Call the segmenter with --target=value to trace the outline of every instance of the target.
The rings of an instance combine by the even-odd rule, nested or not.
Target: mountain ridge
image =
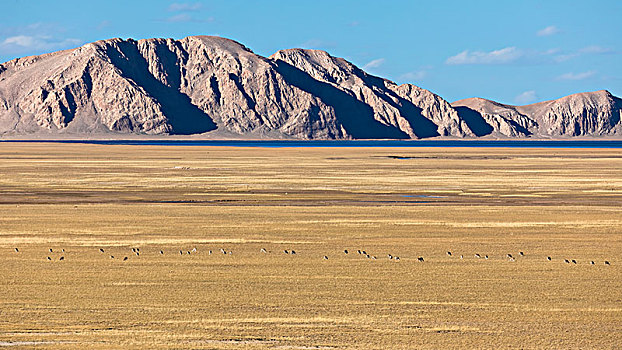
[[[315,139],[376,139],[481,138],[621,137],[622,101],[605,90],[570,95],[559,99],[523,106],[511,106],[484,99],[472,98],[449,103],[437,94],[412,84],[397,84],[387,79],[371,75],[345,59],[332,56],[326,51],[295,48],[280,50],[268,57],[258,55],[242,44],[230,39],[211,36],[190,36],[179,40],[158,38],[136,40],[116,38],[96,41],[73,49],[19,58],[0,64],[0,137],[115,137],[121,135],[184,136],[200,138]]]

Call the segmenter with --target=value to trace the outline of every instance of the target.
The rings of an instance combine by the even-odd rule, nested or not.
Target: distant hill
[[[476,98],[449,103],[434,93],[410,84],[398,85],[388,80],[368,74],[348,61],[318,50],[291,49],[279,51],[267,58],[256,54],[241,44],[225,38],[194,35],[181,40],[165,39],[126,40],[116,39],[97,41],[75,49],[16,59],[0,65],[0,137],[61,137],[82,138],[151,135],[194,135],[199,138],[322,139],[411,139],[437,137],[471,138],[480,137],[517,137],[622,136],[621,116],[622,100],[605,91],[577,94],[528,106],[511,106]]]

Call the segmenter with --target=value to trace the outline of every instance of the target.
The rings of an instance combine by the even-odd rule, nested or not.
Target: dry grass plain
[[[622,155],[619,149],[367,148],[256,148],[74,145],[64,144],[0,143],[0,347],[77,348],[309,349],[338,348],[399,349],[414,348],[622,348]],[[367,250],[377,261],[356,254],[357,249]],[[402,257],[399,263],[388,259],[387,253]],[[563,259],[577,259],[577,264],[564,264]],[[131,247],[140,248],[141,256],[132,254]],[[284,249],[295,249],[296,255],[283,254]],[[489,255],[489,260],[475,258],[473,254]],[[505,257],[509,252],[517,258],[513,263]],[[178,254],[196,247],[196,254]],[[220,248],[233,252],[230,256],[219,253]]]

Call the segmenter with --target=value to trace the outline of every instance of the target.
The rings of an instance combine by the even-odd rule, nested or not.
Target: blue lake
[[[170,146],[215,146],[238,147],[265,147],[270,148],[293,147],[467,147],[471,148],[484,147],[531,148],[622,148],[622,141],[576,140],[539,141],[533,140],[405,140],[399,140],[323,141],[277,140],[146,140],[24,140],[0,140],[0,142],[17,142],[40,143],[44,142],[78,144],[117,145],[147,145]]]

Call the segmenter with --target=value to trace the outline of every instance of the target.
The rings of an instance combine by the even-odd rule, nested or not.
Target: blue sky
[[[400,83],[409,82],[433,91],[450,101],[476,96],[511,104],[522,104],[551,99],[578,92],[606,89],[622,97],[622,0],[596,1],[500,1],[366,1],[332,0],[298,1],[206,0],[200,1],[130,0],[84,1],[3,0],[0,15],[0,62],[18,57],[75,47],[87,42],[114,37],[131,38],[169,37],[180,38],[191,35],[218,35],[239,41],[260,55],[268,56],[280,49],[299,47],[328,50],[333,55],[343,57],[372,73]]]

